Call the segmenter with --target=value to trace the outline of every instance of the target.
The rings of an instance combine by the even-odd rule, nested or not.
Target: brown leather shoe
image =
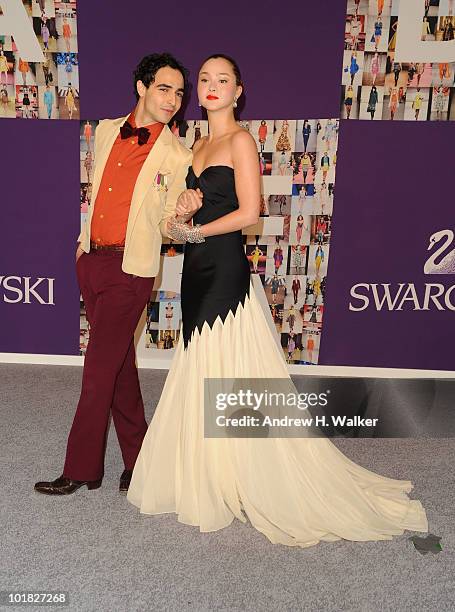
[[[119,490],[121,493],[125,493],[128,491],[133,471],[134,470],[129,470],[125,469],[122,474],[120,478],[119,486]]]
[[[48,495],[68,495],[73,493],[82,486],[87,485],[88,490],[97,489],[101,486],[102,479],[94,481],[79,481],[66,478],[63,475],[53,481],[43,481],[37,482],[34,486],[35,491]]]

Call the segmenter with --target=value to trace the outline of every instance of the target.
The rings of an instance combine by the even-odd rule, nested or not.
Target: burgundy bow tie
[[[146,144],[149,138],[150,134],[148,129],[144,127],[136,128],[131,125],[127,120],[120,128],[120,134],[122,139],[129,138],[133,136],[138,136],[138,144],[141,145]]]

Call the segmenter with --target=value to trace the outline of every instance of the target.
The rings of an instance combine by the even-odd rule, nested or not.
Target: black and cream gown
[[[428,526],[425,511],[420,501],[409,499],[407,493],[413,488],[411,482],[378,475],[352,462],[327,438],[204,438],[204,378],[289,378],[284,357],[273,337],[251,282],[248,262],[244,251],[241,230],[222,235],[209,237],[202,244],[186,244],[181,288],[182,330],[161,397],[136,462],[127,498],[145,514],[176,513],[180,522],[196,526],[203,532],[215,531],[229,525],[235,517],[244,522],[248,520],[273,543],[306,547],[325,541],[345,539],[354,541],[387,540],[408,530],[427,532]],[[220,165],[206,168],[198,178],[190,167],[187,179],[188,188],[200,188],[204,195],[203,204],[195,216],[195,222],[205,224],[238,208],[233,169]]]

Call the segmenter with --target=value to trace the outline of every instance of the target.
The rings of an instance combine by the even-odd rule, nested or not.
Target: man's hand
[[[181,193],[177,201],[176,210],[176,216],[184,216],[186,220],[190,220],[189,219],[202,205],[203,194],[199,188],[196,190],[188,189]]]
[[[76,263],[81,255],[85,252],[80,246],[78,246],[76,252]]]

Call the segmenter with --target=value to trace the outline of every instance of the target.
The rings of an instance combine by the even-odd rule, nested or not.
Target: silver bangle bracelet
[[[171,238],[175,240],[186,242],[197,243],[201,243],[206,241],[200,229],[201,225],[199,224],[192,227],[173,218],[168,221],[168,233]]]

